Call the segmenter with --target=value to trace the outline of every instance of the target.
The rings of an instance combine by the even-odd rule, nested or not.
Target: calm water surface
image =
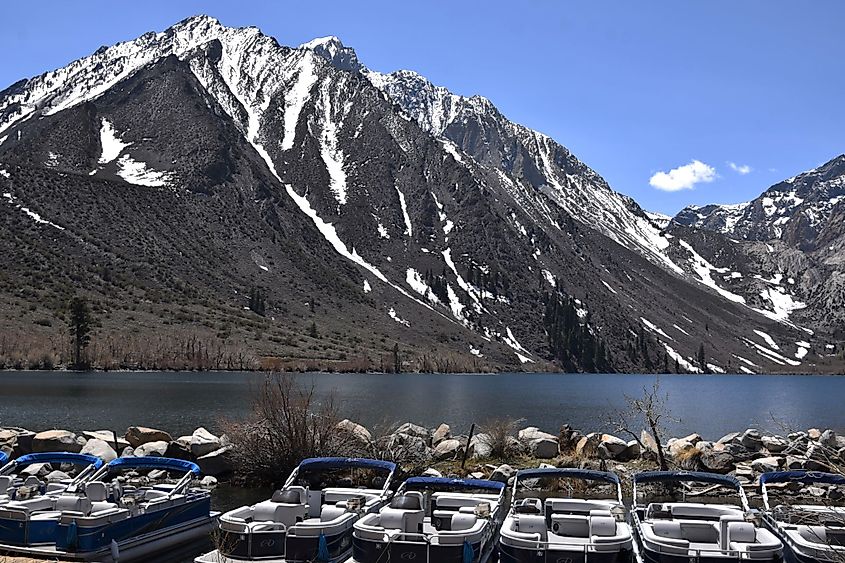
[[[413,421],[432,427],[446,420],[457,432],[466,432],[471,424],[502,416],[522,418],[528,423],[554,432],[564,422],[585,430],[601,429],[607,414],[625,406],[625,395],[638,395],[655,380],[651,375],[557,374],[442,375],[438,374],[304,374],[295,376],[301,383],[314,386],[319,399],[333,394],[342,414],[367,425]],[[200,425],[217,430],[222,419],[244,416],[264,374],[225,372],[120,372],[96,373],[0,371],[0,426],[21,426],[36,430],[54,427],[74,430],[113,429],[123,432],[128,425],[144,425],[162,428],[174,434],[187,434]],[[751,427],[779,431],[782,423],[792,428],[829,427],[842,431],[845,427],[842,400],[845,396],[845,377],[799,376],[661,375],[661,390],[668,394],[671,413],[681,421],[669,428],[677,434],[695,431],[712,440],[728,432]]]

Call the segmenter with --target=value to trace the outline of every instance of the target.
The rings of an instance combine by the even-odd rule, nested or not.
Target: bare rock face
[[[33,438],[32,444],[33,452],[71,452],[78,453],[83,448],[77,439],[77,435],[72,432],[65,430],[50,430],[42,432],[36,434]]]
[[[164,431],[146,427],[138,426],[133,426],[128,428],[125,437],[128,443],[134,448],[150,442],[163,441],[169,442],[173,440],[170,434]]]

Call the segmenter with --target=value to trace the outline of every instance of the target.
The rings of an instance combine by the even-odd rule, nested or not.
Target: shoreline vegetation
[[[588,468],[614,471],[624,477],[649,468],[696,470],[735,475],[743,484],[754,485],[761,473],[784,469],[845,472],[845,437],[829,429],[784,429],[778,434],[750,428],[707,439],[698,434],[668,438],[663,424],[673,420],[667,395],[660,393],[659,380],[637,397],[627,397],[628,408],[595,423],[596,431],[574,429],[563,421],[558,429],[542,429],[526,425],[522,420],[495,417],[458,431],[445,422],[432,429],[412,422],[375,424],[368,428],[340,415],[341,400],[333,396],[318,401],[313,387],[304,386],[287,374],[269,374],[254,392],[251,411],[242,419],[217,421],[222,432],[218,435],[199,427],[189,435],[175,436],[165,430],[133,425],[125,431],[52,429],[38,432],[21,428],[0,428],[0,448],[14,457],[38,451],[72,451],[94,454],[108,461],[119,456],[163,456],[196,461],[210,485],[222,479],[239,488],[278,487],[301,460],[308,457],[345,456],[385,459],[399,463],[402,477],[421,475],[484,478],[507,482],[519,468],[543,466]],[[48,480],[65,478],[59,468],[41,467],[34,469]]]

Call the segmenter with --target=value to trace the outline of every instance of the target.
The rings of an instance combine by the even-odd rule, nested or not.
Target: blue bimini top
[[[565,478],[602,481],[618,485],[620,482],[619,477],[614,473],[602,471],[573,468],[535,468],[521,470],[517,472],[517,480],[548,477]]]
[[[648,471],[638,473],[633,476],[634,483],[675,482],[697,482],[717,484],[730,487],[739,490],[741,486],[738,480],[734,476],[703,472],[669,471]]]
[[[98,457],[92,455],[66,452],[45,452],[24,455],[14,460],[15,467],[21,467],[39,463],[59,464],[64,463],[82,466],[93,465],[96,470],[103,466],[103,460]]]
[[[830,473],[813,471],[797,470],[795,471],[785,471],[764,473],[760,478],[760,484],[769,483],[798,482],[807,484],[818,483],[845,485],[845,476]]]
[[[441,477],[413,477],[405,480],[405,488],[413,490],[429,488],[444,491],[459,491],[471,489],[478,489],[487,490],[498,493],[505,487],[504,483],[494,481],[479,479],[461,479]]]
[[[308,458],[303,460],[299,465],[299,470],[322,469],[361,468],[366,469],[377,469],[390,472],[396,470],[396,464],[388,461],[359,458],[329,457],[321,457],[319,458]]]
[[[134,457],[118,458],[110,462],[107,466],[110,472],[131,469],[159,469],[164,470],[190,472],[199,475],[201,470],[198,465],[192,462],[178,459],[161,457],[147,456],[142,457]]]

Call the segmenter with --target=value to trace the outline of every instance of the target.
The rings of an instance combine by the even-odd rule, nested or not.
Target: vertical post
[[[475,423],[472,423],[469,434],[467,444],[464,451],[462,460],[461,464],[461,468],[464,469],[470,447],[471,441],[472,440],[475,428]]]
[[[119,449],[116,431],[115,432],[112,428],[113,442],[114,448],[116,453],[119,458],[121,454],[121,453]]]

